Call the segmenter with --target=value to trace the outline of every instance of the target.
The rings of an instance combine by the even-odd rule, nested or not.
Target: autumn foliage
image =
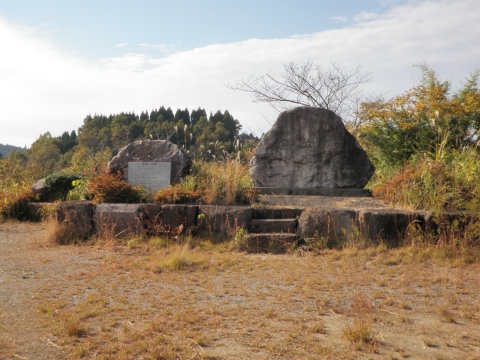
[[[160,204],[177,204],[196,203],[203,197],[203,192],[199,190],[193,190],[184,188],[181,184],[177,184],[164,189],[159,190],[153,197],[153,201]]]
[[[419,85],[389,100],[380,99],[362,104],[361,110],[362,124],[358,134],[359,140],[366,149],[376,168],[376,174],[369,185],[373,190],[375,196],[380,197],[392,204],[437,211],[452,210],[467,210],[480,211],[480,154],[478,150],[478,144],[480,132],[480,91],[478,87],[480,71],[473,72],[459,91],[451,95],[449,82],[440,81],[435,72],[425,65],[419,65],[422,77]]]
[[[133,203],[142,201],[139,193],[139,189],[137,189],[122,179],[120,174],[114,174],[106,172],[90,179],[87,186],[89,196],[93,201],[95,203]]]
[[[414,160],[425,155],[436,158],[443,155],[438,150],[447,151],[457,150],[467,147],[475,147],[478,139],[480,128],[480,92],[478,88],[479,72],[474,72],[461,89],[455,95],[450,95],[450,83],[440,81],[435,72],[425,65],[420,65],[422,77],[419,85],[389,100],[380,99],[362,104],[360,114],[363,124],[358,134],[363,146],[367,148],[369,155],[379,166],[396,167],[407,161]]]

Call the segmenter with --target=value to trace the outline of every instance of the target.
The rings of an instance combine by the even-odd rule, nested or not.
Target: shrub
[[[421,77],[418,85],[400,95],[388,100],[379,98],[362,103],[358,115],[360,119],[359,139],[366,148],[374,163],[385,163],[391,166],[401,166],[405,161],[409,161],[428,152],[438,158],[445,151],[460,150],[465,147],[476,147],[480,128],[478,118],[480,93],[479,86],[480,75],[479,71],[474,71],[456,94],[451,94],[451,84],[447,81],[441,81],[435,71],[430,68],[425,64],[420,64]]]
[[[32,209],[29,204],[32,201],[36,199],[29,186],[34,183],[34,179],[38,178],[36,172],[36,167],[31,164],[26,165],[21,162],[8,159],[0,159],[0,220],[10,219],[29,220],[34,220],[36,214],[32,214]]]
[[[31,202],[36,200],[35,194],[31,190],[27,190],[19,194],[4,194],[4,200],[2,204],[0,204],[0,218],[5,220],[5,219],[28,220],[36,220],[36,214],[33,213],[33,209],[30,205]]]
[[[66,200],[88,200],[89,196],[87,187],[88,181],[79,179],[80,180],[75,180],[72,182],[73,188],[68,193],[66,197]]]
[[[110,203],[130,203],[141,202],[140,189],[134,187],[122,179],[120,174],[104,173],[90,179],[87,186],[89,196],[93,201],[95,203],[101,203],[105,202]]]
[[[373,189],[374,196],[381,198],[390,203],[398,205],[402,205],[417,209],[425,209],[433,211],[450,211],[465,210],[480,211],[480,157],[475,150],[466,148],[460,151],[450,151],[440,158],[435,159],[425,156],[421,157],[406,164],[400,172]]]
[[[202,191],[186,189],[181,184],[177,184],[165,189],[161,189],[154,195],[153,200],[154,202],[162,204],[173,204],[196,203],[203,195]]]
[[[42,198],[47,201],[66,200],[68,192],[74,188],[73,182],[82,179],[78,174],[71,173],[59,172],[48,176],[45,180],[45,193]]]

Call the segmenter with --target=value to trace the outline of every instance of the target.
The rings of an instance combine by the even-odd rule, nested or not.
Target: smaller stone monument
[[[128,162],[128,183],[136,186],[140,185],[148,189],[153,192],[166,188],[170,185],[171,179],[171,162]]]
[[[291,189],[284,194],[296,194],[295,189],[304,189],[299,193],[308,194],[316,194],[312,189],[362,189],[374,173],[374,168],[365,152],[354,137],[345,127],[340,117],[330,110],[312,107],[301,107],[282,112],[273,126],[260,140],[251,163],[251,175],[255,187],[262,188]],[[329,193],[340,194],[341,192],[330,191]]]
[[[108,167],[109,171],[114,173],[120,172],[125,180],[134,185],[141,185],[153,192],[179,182],[181,178],[188,173],[192,164],[191,158],[181,149],[176,145],[169,141],[165,140],[151,140],[149,141],[137,141],[129,144],[120,150],[118,154],[109,162]]]

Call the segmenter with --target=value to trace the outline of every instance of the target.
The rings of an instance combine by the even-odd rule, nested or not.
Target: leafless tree
[[[335,62],[331,62],[329,66],[325,67],[320,64],[315,64],[311,61],[301,64],[293,62],[283,64],[284,72],[280,74],[269,72],[260,76],[251,76],[246,79],[242,79],[233,85],[228,86],[229,88],[250,93],[254,102],[266,102],[279,112],[297,106],[312,106],[331,110],[341,116],[346,123],[355,122],[356,114],[359,104],[363,99],[361,86],[371,81],[371,73],[363,71],[360,65],[354,68],[347,68]]]

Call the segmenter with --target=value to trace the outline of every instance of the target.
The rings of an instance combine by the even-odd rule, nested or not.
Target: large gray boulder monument
[[[165,140],[149,140],[147,141],[136,141],[129,144],[120,150],[118,154],[108,163],[108,170],[111,172],[121,172],[123,178],[128,179],[128,162],[171,162],[171,173],[170,184],[178,183],[182,177],[188,173],[192,164],[191,158],[181,149],[176,145],[169,141]]]
[[[374,168],[367,155],[355,138],[345,127],[340,117],[330,110],[312,107],[301,107],[282,112],[273,126],[261,139],[256,149],[251,162],[251,176],[256,187],[291,188],[335,188],[362,189],[374,173]]]

